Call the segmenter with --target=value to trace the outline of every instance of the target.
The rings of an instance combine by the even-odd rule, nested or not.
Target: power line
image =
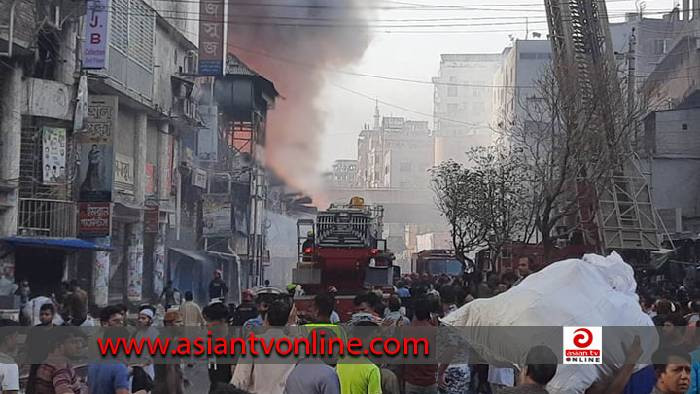
[[[530,88],[534,86],[516,85],[502,85],[480,84],[462,83],[456,82],[430,81],[406,78],[396,77],[339,70],[322,67],[323,70],[334,73],[360,77],[364,77],[404,82],[408,82],[429,85],[441,85],[480,88]],[[313,64],[301,62],[294,59],[285,58],[249,48],[239,46],[229,43],[229,47],[235,48],[245,52],[253,53],[262,56],[275,60],[286,63],[302,67],[318,67]]]

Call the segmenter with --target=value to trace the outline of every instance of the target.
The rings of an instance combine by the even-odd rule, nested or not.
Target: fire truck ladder
[[[592,104],[593,87],[607,86],[609,90],[607,94],[611,97],[615,97],[621,93],[617,87],[599,79],[616,77],[606,5],[604,0],[544,0],[550,33],[555,65],[558,69],[557,78],[576,78],[576,90],[579,102],[585,106]],[[603,249],[635,249],[650,250],[657,249],[659,245],[655,217],[649,187],[646,179],[640,170],[637,157],[625,161],[620,169],[611,171],[607,185],[598,187],[595,191],[597,200],[596,207],[598,212],[593,215]],[[604,130],[608,127],[615,127],[614,123],[603,110],[595,116],[596,123],[600,124],[599,130]],[[579,217],[591,217],[579,211]]]

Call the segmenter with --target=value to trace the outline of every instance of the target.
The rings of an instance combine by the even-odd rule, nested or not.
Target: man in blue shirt
[[[92,394],[130,394],[129,373],[128,368],[124,362],[117,359],[110,362],[106,360],[102,363],[88,365],[88,380],[89,392]],[[119,338],[129,338],[129,333],[121,324],[123,317],[120,309],[114,306],[109,306],[102,309],[100,313],[100,322],[102,327],[109,330],[105,332],[105,338],[111,338],[113,341]]]

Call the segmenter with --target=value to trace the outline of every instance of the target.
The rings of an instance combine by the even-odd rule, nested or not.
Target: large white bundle
[[[610,256],[586,255],[581,259],[571,259],[554,263],[542,270],[527,277],[523,282],[504,293],[489,299],[477,299],[444,318],[447,325],[472,327],[465,331],[467,339],[486,360],[508,362],[515,364],[522,363],[530,347],[539,344],[552,344],[561,343],[561,338],[551,338],[552,330],[543,330],[539,338],[537,330],[527,331],[533,333],[531,338],[516,338],[522,331],[512,330],[513,338],[503,337],[504,330],[495,330],[500,334],[494,335],[492,327],[526,326],[530,327],[561,326],[653,326],[651,319],[641,310],[636,293],[636,284],[631,267],[624,262],[618,254],[614,253]],[[559,365],[557,374],[548,387],[549,393],[581,393],[600,377],[609,374],[624,362],[625,358],[622,342],[627,346],[632,342],[633,336],[620,333],[620,338],[605,338],[605,358],[609,365],[587,365],[583,366]],[[643,336],[642,349],[655,349],[659,338]]]

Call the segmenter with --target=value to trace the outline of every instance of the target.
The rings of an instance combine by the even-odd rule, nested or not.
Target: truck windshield
[[[459,275],[463,273],[462,263],[458,260],[454,259],[429,259],[427,262],[428,273],[435,275],[438,274]]]

